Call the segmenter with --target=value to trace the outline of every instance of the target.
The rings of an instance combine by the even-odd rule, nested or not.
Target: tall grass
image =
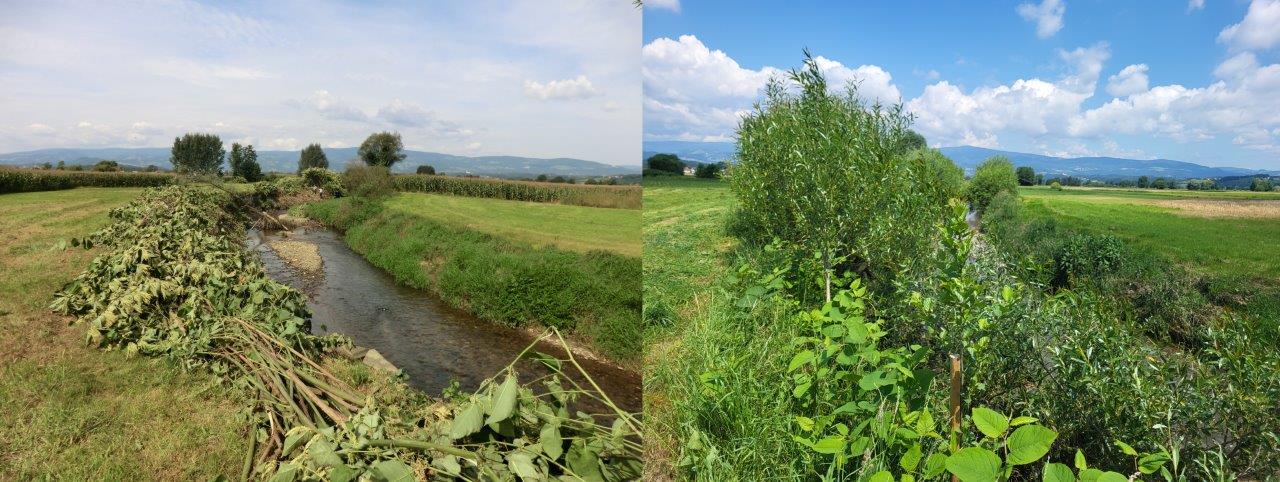
[[[176,175],[169,173],[120,172],[58,171],[0,168],[0,193],[29,192],[69,189],[77,187],[153,187],[171,183]]]
[[[637,186],[580,185],[456,177],[435,175],[395,175],[396,190],[435,193],[461,196],[493,198],[522,201],[556,203],[609,208],[641,209],[641,188]]]

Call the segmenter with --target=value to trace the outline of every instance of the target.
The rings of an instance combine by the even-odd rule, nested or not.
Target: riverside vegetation
[[[102,246],[106,250],[54,298],[53,309],[76,316],[87,327],[86,340],[95,345],[132,354],[163,357],[192,372],[209,373],[231,391],[251,395],[243,413],[251,427],[241,474],[281,480],[354,480],[363,476],[383,480],[404,480],[429,476],[474,479],[540,478],[572,475],[589,480],[619,480],[639,471],[639,423],[592,386],[580,387],[570,378],[552,375],[540,381],[539,395],[518,384],[509,370],[471,395],[453,395],[433,401],[390,378],[375,382],[332,355],[350,343],[339,336],[317,337],[310,334],[309,318],[302,295],[267,278],[260,262],[240,244],[246,220],[241,209],[252,201],[253,193],[237,195],[178,186],[146,191],[135,201],[111,212],[112,225],[72,243],[84,247]],[[611,409],[609,426],[585,414],[570,415],[569,408],[577,397],[595,398]],[[555,370],[579,370],[571,355],[566,361],[540,357]]]
[[[716,480],[921,480],[955,476],[964,481],[1025,480],[1223,480],[1270,477],[1280,470],[1272,454],[1280,449],[1280,359],[1275,322],[1224,309],[1207,299],[1179,291],[1185,280],[1137,246],[1064,228],[1030,230],[1015,209],[1016,178],[1010,164],[990,163],[995,190],[966,188],[957,168],[935,151],[911,149],[910,119],[896,107],[863,104],[854,91],[832,95],[816,63],[810,60],[788,80],[771,83],[760,106],[743,120],[738,132],[737,164],[727,172],[729,182],[658,181],[645,204],[664,207],[646,218],[645,242],[661,242],[651,251],[697,253],[646,262],[646,328],[650,341],[645,374],[650,477]],[[960,358],[961,414],[952,430],[947,381],[951,354]],[[984,234],[975,236],[966,224],[962,195],[984,195]],[[1123,265],[1119,279],[1102,280],[1095,275]],[[1045,249],[1023,250],[1013,242],[1037,242]]]

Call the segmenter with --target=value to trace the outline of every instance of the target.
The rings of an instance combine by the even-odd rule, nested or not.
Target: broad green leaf
[[[1087,468],[1079,471],[1079,482],[1097,482],[1102,475],[1102,471],[1092,468]]]
[[[559,422],[555,423],[547,423],[542,427],[539,437],[539,443],[547,456],[553,460],[558,460],[563,453],[563,441],[559,429]]]
[[[1047,463],[1044,468],[1042,474],[1042,482],[1075,482],[1076,480],[1071,468],[1062,463]]]
[[[532,480],[542,478],[542,475],[533,461],[532,457],[528,452],[522,451],[517,451],[508,455],[507,459],[509,468],[517,475],[523,479],[528,480]]]
[[[810,350],[805,350],[795,354],[789,364],[788,372],[791,372],[808,363],[814,359],[814,353]]]
[[[1137,451],[1133,447],[1126,443],[1120,440],[1115,440],[1114,444],[1121,449],[1124,454],[1132,456],[1137,456]]]
[[[1096,480],[1099,482],[1128,482],[1129,478],[1124,475],[1116,472],[1111,471],[1107,471],[1102,473]]]
[[[894,478],[891,472],[885,470],[874,474],[868,478],[866,482],[893,482]]]
[[[899,466],[907,472],[914,472],[923,456],[920,444],[915,442],[911,447],[899,460]]]
[[[806,432],[810,432],[813,430],[815,423],[813,419],[807,417],[801,416],[797,416],[796,419],[797,424],[801,429]]]
[[[1037,418],[1028,416],[1020,416],[1015,418],[1010,422],[1010,426],[1015,427],[1031,423],[1037,422],[1039,420]]]
[[[946,459],[946,469],[951,473],[956,476],[963,482],[992,482],[997,480],[1000,474],[1000,458],[994,453],[984,448],[978,447],[967,447],[958,450]]]
[[[1167,454],[1162,453],[1158,454],[1151,454],[1141,457],[1138,462],[1139,471],[1145,474],[1152,474],[1160,470],[1166,463],[1170,461],[1170,458]]]
[[[514,411],[516,405],[519,392],[518,381],[514,375],[508,374],[506,379],[498,391],[494,398],[493,404],[489,412],[489,416],[485,423],[492,424],[503,421],[509,418]]]
[[[1009,437],[1006,443],[1008,450],[1006,458],[1007,462],[1012,465],[1028,464],[1038,460],[1046,455],[1058,434],[1054,431],[1039,425],[1025,425],[1015,430]]]
[[[985,407],[978,407],[973,409],[972,414],[972,420],[980,431],[989,438],[996,439],[1000,438],[1008,428],[1009,424],[1008,418],[1001,414]]]
[[[271,478],[269,482],[292,482],[297,479],[298,472],[298,468],[291,463],[285,464],[279,467],[277,471]]]
[[[330,469],[329,476],[329,482],[349,482],[356,479],[361,474],[357,470],[345,465],[340,465]]]
[[[373,472],[388,482],[416,482],[416,478],[412,470],[405,464],[398,460],[392,459],[378,462],[371,467]]]
[[[1086,459],[1082,451],[1077,449],[1076,453],[1074,457],[1074,464],[1077,470],[1082,471],[1088,468]]]
[[[924,474],[926,478],[933,478],[941,474],[946,468],[946,462],[948,458],[946,455],[939,453],[932,453],[926,460],[924,470]]]
[[[842,452],[847,444],[843,436],[829,436],[820,440],[814,444],[813,449],[816,452],[824,454],[834,454]]]
[[[291,456],[296,449],[304,445],[310,440],[314,433],[304,426],[300,426],[290,430],[291,433],[287,435],[283,444],[282,453],[286,457]]]
[[[320,438],[311,442],[307,449],[307,453],[317,465],[325,467],[330,467],[344,464],[342,458],[335,453],[333,442]]]
[[[483,416],[482,409],[476,404],[471,404],[453,419],[450,429],[450,435],[451,439],[457,440],[477,432],[483,426],[482,422]]]
[[[594,450],[586,446],[579,440],[572,445],[566,456],[565,460],[570,473],[575,476],[586,481],[604,481],[604,476],[600,468],[600,459],[598,453]]]

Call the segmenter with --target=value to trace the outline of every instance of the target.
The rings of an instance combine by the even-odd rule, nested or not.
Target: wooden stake
[[[961,414],[960,407],[961,403],[960,399],[962,384],[962,364],[960,356],[955,354],[950,354],[950,404],[951,430],[951,436],[953,444],[957,439],[960,426]],[[959,482],[958,476],[952,475],[952,482]],[[952,449],[955,450],[954,444]]]

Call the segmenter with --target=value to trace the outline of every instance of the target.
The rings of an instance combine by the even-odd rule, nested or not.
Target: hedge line
[[[59,190],[80,187],[151,187],[169,184],[176,175],[167,173],[125,172],[60,171],[0,168],[0,194],[9,193]]]
[[[641,186],[618,186],[580,185],[456,177],[432,175],[401,175],[394,178],[396,190],[445,194],[460,196],[493,198],[522,201],[555,203],[610,208],[641,209]]]

